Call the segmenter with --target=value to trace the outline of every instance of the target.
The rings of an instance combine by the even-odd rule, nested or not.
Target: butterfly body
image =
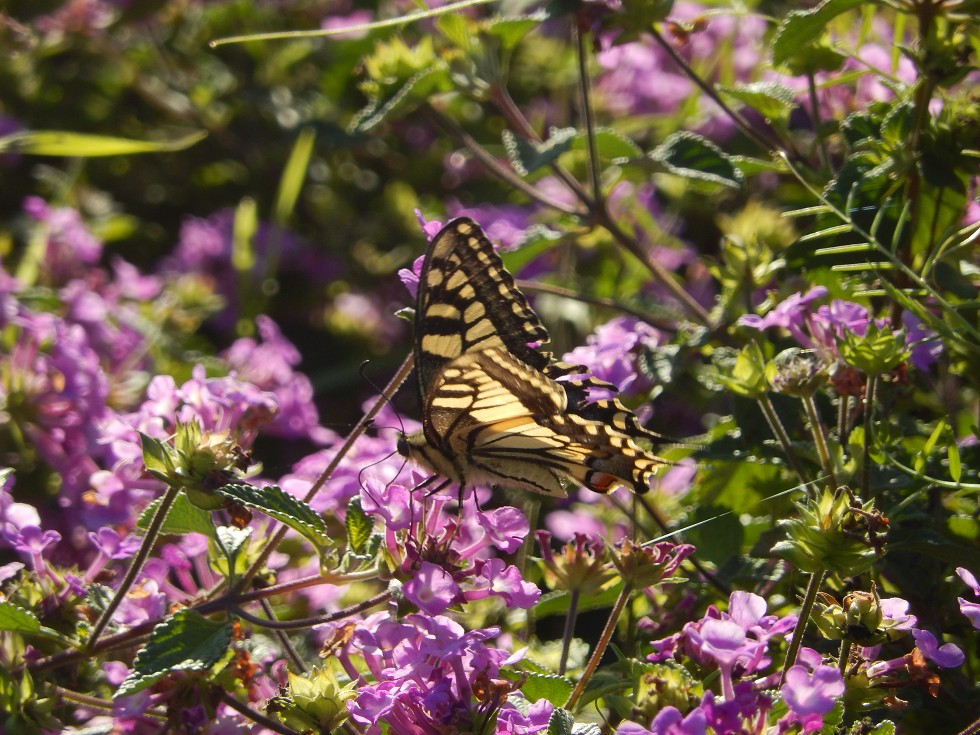
[[[640,448],[633,440],[651,438],[629,411],[615,401],[588,402],[588,387],[611,387],[595,379],[569,380],[570,376],[586,373],[585,367],[561,364],[534,346],[548,341],[548,334],[479,227],[469,219],[461,218],[449,222],[433,240],[423,262],[416,307],[415,357],[422,400],[423,428],[399,441],[398,451],[435,473],[464,485],[496,485],[523,489],[554,496],[565,496],[568,483],[576,483],[604,493],[621,484],[641,493],[647,489],[650,476],[665,462]]]

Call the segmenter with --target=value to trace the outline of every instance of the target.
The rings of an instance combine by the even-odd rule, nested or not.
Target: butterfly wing
[[[421,269],[416,310],[416,368],[423,397],[431,394],[437,378],[448,363],[467,353],[502,347],[523,362],[541,370],[548,362],[548,357],[527,344],[548,342],[548,333],[506,270],[499,256],[478,225],[468,218],[458,218],[451,221],[435,236],[428,250]]]
[[[442,445],[456,458],[457,475],[512,487],[518,487],[553,496],[565,496],[564,480],[569,480],[603,493],[622,485],[640,493],[648,490],[650,476],[665,463],[639,447],[633,439],[649,438],[630,412],[615,401],[603,401],[579,408],[569,406],[564,386],[501,350],[496,348],[460,357],[447,368],[433,398],[432,427]]]

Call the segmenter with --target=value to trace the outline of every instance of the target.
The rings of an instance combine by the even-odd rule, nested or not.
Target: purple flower
[[[429,615],[438,615],[447,609],[456,599],[460,592],[460,588],[451,575],[440,567],[430,562],[422,562],[411,580],[403,586],[404,596],[423,612]]]
[[[584,364],[597,379],[611,383],[621,391],[636,395],[651,386],[650,380],[640,373],[638,361],[646,351],[655,349],[664,340],[659,331],[634,317],[625,316],[616,318],[599,327],[586,339],[586,345],[577,348],[563,356],[565,361],[576,364]],[[607,398],[611,395],[594,395],[595,398]],[[600,392],[594,389],[593,394]]]
[[[320,445],[336,440],[335,434],[319,425],[318,411],[313,401],[314,391],[308,378],[292,369],[301,361],[300,353],[292,343],[284,337],[280,329],[271,318],[261,315],[255,319],[261,341],[249,338],[238,339],[222,355],[236,377],[274,395],[278,406],[278,412],[266,428],[267,433],[288,438],[308,438]]]
[[[481,599],[489,595],[499,596],[503,599],[508,608],[528,609],[538,602],[541,596],[541,592],[536,585],[523,579],[517,567],[505,564],[504,560],[493,558],[477,564],[477,571],[471,581],[472,587],[463,594],[466,600]]]
[[[843,678],[838,670],[834,667],[822,665],[811,671],[800,665],[794,665],[786,672],[785,681],[780,690],[784,700],[795,715],[802,717],[808,717],[812,715],[824,715],[831,711],[837,698],[843,695],[845,688]]]
[[[939,646],[936,638],[929,630],[915,629],[912,634],[916,645],[927,659],[931,660],[942,668],[954,668],[960,666],[966,658],[963,653],[954,643],[947,643]]]
[[[55,285],[64,283],[72,277],[84,277],[86,268],[99,262],[102,251],[102,243],[90,231],[77,210],[67,207],[52,207],[38,197],[27,197],[23,205],[24,210],[43,227],[47,243],[44,266],[44,275]]]
[[[980,603],[972,602],[957,597],[961,613],[969,619],[974,628],[980,629]],[[962,567],[957,567],[955,571],[965,584],[970,587],[976,597],[980,597],[980,584],[973,573]]]

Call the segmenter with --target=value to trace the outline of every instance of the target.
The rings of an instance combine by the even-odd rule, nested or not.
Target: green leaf
[[[960,482],[962,475],[962,465],[959,450],[955,440],[951,440],[948,446],[947,451],[948,456],[950,477],[955,482]]]
[[[447,67],[441,63],[418,72],[408,79],[402,86],[385,96],[376,96],[361,110],[353,118],[349,126],[350,133],[363,133],[369,131],[386,120],[413,108],[439,90],[449,80]]]
[[[0,151],[33,155],[84,157],[96,157],[179,151],[188,148],[204,139],[208,133],[198,132],[170,141],[144,141],[106,136],[77,133],[66,131],[27,131],[0,138]]]
[[[242,551],[254,531],[251,527],[241,528],[230,526],[220,526],[215,529],[215,541],[228,561],[229,576],[233,575],[236,569],[236,563]]]
[[[525,677],[524,682],[520,687],[521,691],[531,703],[544,698],[555,706],[559,707],[567,701],[573,689],[573,683],[565,677],[553,674],[544,674],[533,672],[525,672],[519,675]],[[509,671],[506,675],[510,678]]]
[[[742,175],[726,154],[714,144],[699,135],[685,131],[672,135],[648,155],[654,160],[660,163],[671,173],[694,181],[715,184],[731,188],[737,188],[741,185]]]
[[[175,451],[172,445],[140,432],[142,447],[143,461],[148,471],[162,481],[172,484],[177,474]]]
[[[354,496],[348,503],[345,522],[347,531],[348,549],[357,554],[362,554],[373,530],[373,520],[362,509],[359,496]]]
[[[572,143],[577,134],[576,128],[552,128],[547,140],[539,144],[519,137],[509,130],[504,130],[502,135],[504,147],[513,169],[522,176],[526,176],[530,173],[553,163],[564,153],[571,149]]]
[[[596,128],[595,133],[596,147],[600,158],[615,163],[622,163],[632,160],[643,158],[643,150],[630,138],[611,128]],[[571,150],[587,150],[588,139],[586,133],[578,133],[573,140]]]
[[[568,612],[570,596],[567,591],[557,591],[544,595],[532,609],[536,619],[552,615],[564,615]],[[603,590],[598,595],[590,595],[580,598],[578,608],[579,613],[597,609],[604,609],[612,607],[622,590],[622,584],[620,583]]]
[[[316,138],[316,134],[312,128],[304,128],[300,133],[292,149],[281,178],[273,211],[274,220],[281,225],[285,225],[294,209],[303,185]]]
[[[789,13],[776,30],[772,43],[772,64],[777,65],[785,63],[793,56],[819,41],[822,37],[827,24],[837,16],[862,4],[861,0],[825,0],[825,2],[807,11],[796,10]]]
[[[305,537],[319,549],[329,548],[333,543],[329,531],[322,517],[307,504],[275,486],[268,486],[260,488],[246,484],[228,484],[215,491],[224,497],[259,511],[285,524]]]
[[[25,633],[37,633],[41,631],[41,625],[37,617],[31,612],[6,601],[0,601],[0,630],[5,631]]]
[[[185,494],[180,493],[174,501],[161,529],[161,534],[172,534],[179,535],[196,532],[212,538],[215,532],[215,526],[211,513],[192,504]],[[153,515],[162,499],[155,499],[141,514],[137,523],[137,527],[144,530],[148,527]]]
[[[729,156],[729,159],[732,163],[741,173],[745,177],[771,172],[784,173],[788,172],[788,167],[784,159],[768,160],[745,156]]]
[[[940,437],[947,429],[947,425],[946,421],[941,419],[938,423],[930,436],[925,443],[920,451],[916,453],[915,461],[913,466],[916,472],[920,473],[925,469],[926,463]]]
[[[223,657],[229,646],[232,635],[232,623],[228,621],[211,621],[192,609],[182,609],[157,626],[144,647],[137,655],[132,672],[122,683],[113,696],[115,698],[131,695],[147,688],[168,674],[179,671],[207,671]]]
[[[756,82],[748,84],[738,84],[730,86],[720,86],[721,91],[757,111],[769,120],[775,120],[785,124],[791,112],[796,106],[796,94],[786,86],[773,82]]]
[[[574,723],[574,719],[571,713],[561,708],[556,708],[552,713],[549,722],[548,735],[571,735]]]
[[[496,18],[490,19],[482,26],[488,35],[499,38],[501,49],[505,51],[511,50],[532,31],[536,28],[546,19],[546,15],[541,11],[524,16]]]

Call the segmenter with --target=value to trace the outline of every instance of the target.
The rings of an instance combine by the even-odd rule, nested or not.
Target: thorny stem
[[[807,395],[802,399],[810,426],[817,452],[824,474],[829,477],[832,487],[837,488],[837,481],[823,426],[819,416],[816,404],[812,395]]]
[[[873,499],[874,495],[871,490],[871,463],[870,459],[871,437],[871,418],[877,383],[877,374],[868,373],[865,390],[863,410],[863,433],[862,468],[861,493],[862,497]]]
[[[562,640],[562,648],[557,672],[559,676],[564,676],[566,671],[569,652],[574,633],[575,625],[577,617],[580,595],[580,591],[577,587],[570,590],[569,607],[566,617]]]
[[[795,664],[802,642],[803,637],[825,573],[825,569],[819,569],[811,575],[802,605],[799,617],[788,648],[780,679],[780,685],[784,684],[787,670]]]
[[[91,651],[98,641],[99,637],[131,587],[149,555],[172,505],[181,491],[180,487],[168,486],[167,490],[155,511],[146,531],[142,544],[134,557],[123,579],[109,603],[96,622],[84,650]]]
[[[609,617],[593,652],[578,682],[564,705],[564,709],[573,710],[575,706],[583,694],[588,683],[597,668],[604,653],[608,646],[620,618],[632,594],[633,588],[630,583],[626,583],[610,613]]]
[[[303,499],[304,503],[310,503],[325,483],[332,475],[355,442],[367,428],[373,419],[388,402],[408,376],[414,364],[414,355],[410,352],[394,376],[385,387],[375,403],[359,420],[325,469],[313,484]],[[234,587],[234,592],[240,592],[263,567],[270,556],[285,536],[289,529],[286,525],[281,525],[253,563]]]

